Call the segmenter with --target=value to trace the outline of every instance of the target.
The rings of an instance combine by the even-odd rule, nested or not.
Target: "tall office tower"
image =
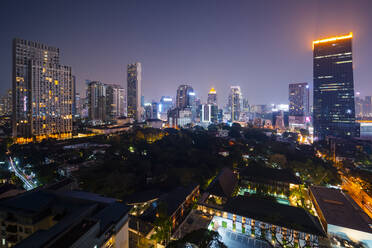
[[[327,136],[344,137],[350,137],[357,136],[359,132],[355,120],[354,86],[353,75],[352,50],[352,33],[344,36],[333,37],[325,39],[313,41],[313,59],[314,101],[313,112],[314,136],[319,139],[323,139]]]
[[[230,112],[231,116],[231,120],[232,122],[237,121],[239,121],[240,117],[241,109],[241,102],[242,96],[240,86],[231,86],[230,89],[229,100],[228,105]]]
[[[127,67],[127,113],[128,117],[134,118],[137,121],[141,121],[141,96],[142,98],[141,91],[141,76],[142,70],[141,63],[137,62],[136,63],[130,64]]]
[[[93,121],[104,121],[108,119],[106,109],[106,85],[98,81],[87,81],[87,86],[88,86],[87,90],[88,106],[88,118]]]
[[[125,92],[124,88],[118,85],[106,85],[106,107],[107,115],[108,119],[113,120],[119,117],[124,116],[125,112]]]
[[[216,90],[212,87],[208,94],[207,104],[217,105],[217,95]]]
[[[309,114],[309,87],[308,83],[291,83],[293,84],[289,84],[289,115],[292,116],[308,116]]]
[[[64,136],[71,133],[72,129],[72,113],[73,91],[71,67],[65,66],[59,64],[59,49],[35,42],[18,39],[13,39],[13,113],[12,118],[13,132],[13,136],[21,139],[25,137],[30,138],[30,137],[43,138],[53,134],[57,134]]]
[[[187,107],[191,107],[194,103],[195,99],[195,93],[192,87],[188,85],[180,85],[177,90],[176,105],[177,108],[182,109]]]

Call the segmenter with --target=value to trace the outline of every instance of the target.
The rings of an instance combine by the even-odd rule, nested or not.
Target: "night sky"
[[[77,78],[78,89],[81,93],[85,86],[85,79],[99,80],[105,83],[118,83],[126,87],[126,64],[137,61],[143,64],[143,94],[147,101],[154,100],[158,101],[162,95],[175,96],[178,84],[190,83],[204,102],[211,85],[216,88],[220,105],[226,104],[229,87],[233,85],[241,85],[243,96],[248,98],[251,104],[288,103],[288,82],[308,82],[312,84],[312,40],[350,32],[354,33],[353,53],[355,89],[363,95],[371,95],[372,47],[372,0],[360,1],[323,0],[315,1],[293,1],[275,0],[271,1],[227,0],[223,1],[203,0],[150,0],[146,1],[80,0],[41,1],[31,0],[0,0],[0,95],[11,87],[11,42],[14,37],[37,41],[60,48],[62,64],[71,65]]]

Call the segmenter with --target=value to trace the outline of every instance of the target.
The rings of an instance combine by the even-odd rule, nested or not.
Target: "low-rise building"
[[[229,198],[225,203],[223,203],[218,206],[209,204],[208,202],[199,201],[197,209],[205,213],[214,216],[208,228],[219,232],[223,230],[228,230],[248,236],[252,238],[257,238],[271,244],[275,247],[278,243],[295,247],[316,247],[319,243],[319,238],[326,237],[318,220],[303,209],[278,203],[274,200],[253,196],[237,196]]]
[[[10,247],[15,245],[20,248],[27,247],[107,247],[128,247],[128,217],[129,207],[113,198],[109,198],[90,193],[77,191],[54,191],[43,189],[24,193],[11,198],[4,199],[0,201],[0,219],[1,227],[0,239],[1,237],[0,247]]]
[[[274,193],[279,195],[281,194],[288,195],[291,189],[297,187],[302,183],[300,179],[294,175],[291,171],[284,169],[276,169],[263,166],[255,165],[251,165],[246,167],[245,167],[239,171],[240,185],[249,189],[254,189],[260,187],[265,189],[265,191]]]
[[[199,196],[199,184],[186,187],[178,187],[168,192],[161,192],[157,190],[150,190],[145,192],[141,192],[126,200],[128,204],[133,206],[131,214],[134,217],[130,219],[129,229],[131,237],[131,243],[136,243],[140,239],[144,239],[150,242],[151,237],[155,232],[155,223],[160,210],[159,207],[164,206],[167,216],[169,216],[171,227],[170,233],[173,233],[186,217],[191,210],[193,204]]]
[[[350,197],[338,189],[316,186],[312,186],[310,189],[310,195],[317,211],[320,221],[330,240],[332,247],[372,247],[372,221],[368,216]]]

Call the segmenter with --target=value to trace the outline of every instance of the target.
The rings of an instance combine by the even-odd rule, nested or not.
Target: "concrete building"
[[[71,67],[60,65],[59,60],[59,49],[39,43],[20,39],[13,39],[13,100],[12,104],[13,108],[12,120],[13,136],[16,137],[18,142],[23,142],[25,138],[29,139],[33,137],[40,139],[48,137],[51,135],[64,137],[70,135],[72,131],[73,79],[72,78]]]
[[[128,117],[134,118],[137,122],[141,122],[141,94],[142,68],[141,63],[137,62],[136,63],[130,64],[127,67],[127,113]]]

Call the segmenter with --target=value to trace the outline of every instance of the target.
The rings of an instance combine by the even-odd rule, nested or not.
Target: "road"
[[[363,209],[365,213],[369,215],[370,218],[372,218],[372,204],[371,197],[365,192],[358,185],[348,178],[343,175],[341,176],[342,180],[342,188],[348,191],[348,193],[359,206]]]
[[[31,190],[37,187],[36,185],[28,180],[22,171],[20,172],[17,167],[14,163],[12,158],[10,156],[9,159],[12,169],[17,177],[21,179],[24,184],[26,190]]]

